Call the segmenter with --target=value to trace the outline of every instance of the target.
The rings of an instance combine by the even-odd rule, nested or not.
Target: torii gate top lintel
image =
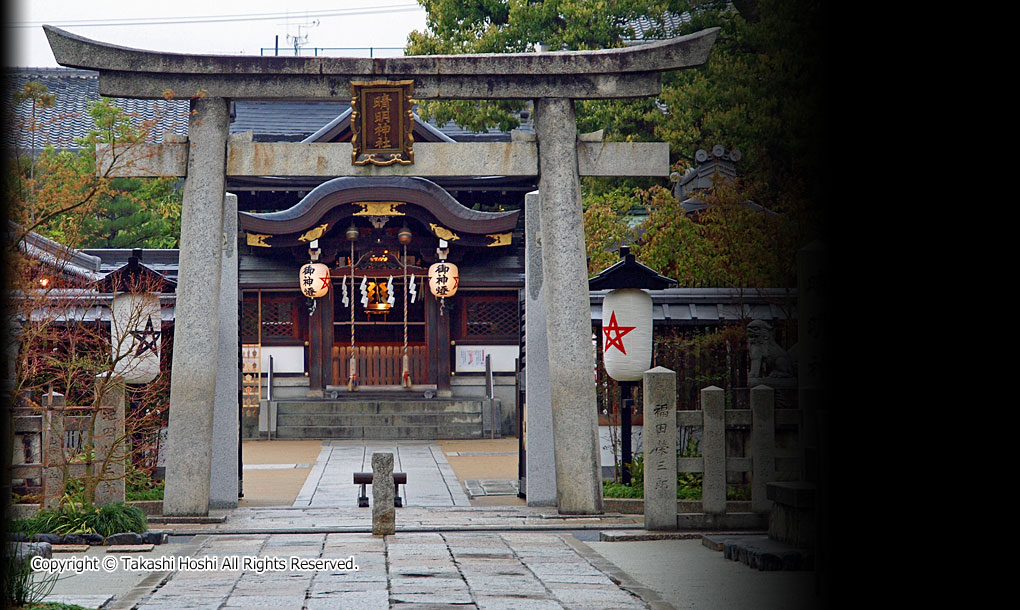
[[[660,72],[693,67],[705,63],[720,28],[711,28],[681,37],[622,48],[585,51],[534,53],[442,55],[384,58],[314,57],[279,57],[179,54],[128,48],[88,39],[49,25],[43,26],[57,62],[64,66],[99,71],[100,95],[137,98],[163,98],[169,89],[180,99],[204,90],[206,96],[239,99],[319,100],[349,97],[350,79],[414,79],[416,99],[533,99],[547,97],[594,99],[651,96],[661,92]]]

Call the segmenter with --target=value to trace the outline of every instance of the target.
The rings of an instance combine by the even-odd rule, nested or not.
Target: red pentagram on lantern
[[[327,275],[320,278],[319,278],[322,282],[322,288],[327,288],[330,284],[330,276]]]
[[[614,311],[612,311],[609,325],[602,328],[605,335],[605,342],[604,351],[608,351],[611,347],[616,346],[625,356],[626,354],[622,339],[625,335],[636,328],[636,326],[626,327],[622,327],[618,325]],[[615,333],[615,337],[610,336],[611,333]]]

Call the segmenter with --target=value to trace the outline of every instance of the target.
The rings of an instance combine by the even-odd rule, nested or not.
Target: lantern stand
[[[611,290],[606,296],[607,299],[617,291],[627,289],[650,290],[659,290],[675,286],[677,281],[661,275],[650,268],[636,261],[634,255],[630,254],[628,246],[619,246],[620,260],[593,277],[589,279],[589,290]],[[632,450],[631,410],[634,406],[634,389],[638,383],[639,378],[630,377],[618,381],[621,391],[620,419],[622,452],[621,461],[621,482],[628,485],[632,479],[627,464],[633,463]],[[603,300],[603,313],[607,301]],[[607,347],[603,344],[603,354]],[[618,339],[622,340],[622,335],[618,335]],[[611,377],[616,378],[607,370]],[[648,368],[649,363],[643,367]]]

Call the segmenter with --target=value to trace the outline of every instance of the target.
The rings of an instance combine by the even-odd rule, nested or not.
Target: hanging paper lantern
[[[647,292],[637,289],[620,289],[609,292],[604,299],[602,307],[603,357],[605,369],[612,378],[618,381],[640,381],[644,372],[650,368],[652,343],[652,300]]]
[[[158,295],[151,293],[134,294],[130,293],[121,293],[114,297],[111,310],[111,334],[115,373],[123,378],[127,384],[142,384],[152,382],[160,372],[161,314]]]
[[[299,286],[301,291],[306,297],[313,298],[320,298],[324,296],[328,293],[330,282],[330,274],[329,269],[325,264],[317,263],[308,263],[302,267],[299,273]]]
[[[441,261],[431,265],[428,271],[430,292],[435,296],[441,298],[455,296],[459,283],[459,271],[456,265],[445,261]]]

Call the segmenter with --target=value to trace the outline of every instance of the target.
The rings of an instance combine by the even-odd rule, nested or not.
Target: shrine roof
[[[314,189],[299,202],[286,210],[266,213],[239,212],[239,228],[244,231],[270,234],[270,236],[293,235],[307,231],[324,221],[334,209],[352,204],[351,209],[329,222],[331,228],[335,227],[339,219],[355,214],[353,207],[369,202],[392,203],[397,206],[410,205],[422,208],[438,221],[444,229],[476,235],[486,235],[511,231],[516,227],[520,210],[497,212],[486,212],[469,209],[461,204],[443,189],[434,183],[423,178],[397,177],[343,177],[327,181]]]

